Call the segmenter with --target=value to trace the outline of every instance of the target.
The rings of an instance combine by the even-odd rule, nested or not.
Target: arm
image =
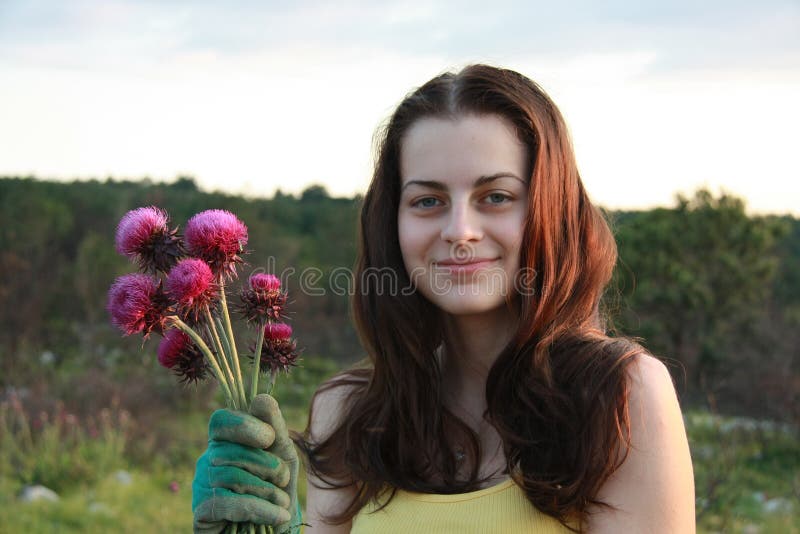
[[[629,369],[629,406],[632,446],[625,461],[600,490],[597,498],[618,508],[616,511],[601,509],[589,517],[588,531],[593,534],[608,534],[621,532],[690,534],[695,532],[695,500],[693,471],[688,443],[679,405],[669,372],[661,362],[649,355],[639,355]]]
[[[347,534],[351,531],[352,521],[341,525],[331,525],[324,523],[323,516],[344,510],[350,503],[355,495],[355,489],[351,487],[339,489],[321,489],[314,486],[316,484],[323,487],[328,486],[307,470],[307,489],[306,508],[304,520],[308,525],[303,532],[311,534]],[[310,424],[310,440],[317,443],[328,437],[336,428],[345,412],[345,404],[347,397],[353,386],[340,385],[316,395],[313,402],[312,417]]]

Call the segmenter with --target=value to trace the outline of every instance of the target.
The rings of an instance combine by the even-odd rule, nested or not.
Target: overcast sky
[[[51,178],[173,178],[180,174],[194,175],[204,188],[265,197],[276,191],[299,192],[311,183],[322,183],[336,196],[364,192],[370,176],[372,133],[407,92],[440,72],[477,61],[515,68],[540,83],[559,105],[571,129],[582,176],[593,199],[610,208],[641,208],[671,204],[676,191],[687,193],[702,185],[744,196],[752,212],[800,212],[800,103],[800,1],[619,1],[369,2],[168,1],[0,0],[0,175],[33,175]]]

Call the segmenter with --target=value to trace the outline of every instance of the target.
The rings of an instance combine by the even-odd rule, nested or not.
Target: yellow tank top
[[[537,510],[527,499],[524,493],[511,478],[499,484],[473,492],[449,495],[416,493],[398,490],[393,499],[383,510],[376,512],[380,505],[369,502],[353,519],[351,534],[379,533],[383,534],[404,533],[457,534],[529,533],[542,534],[562,534],[571,532],[555,519]],[[379,502],[385,502],[385,496]]]

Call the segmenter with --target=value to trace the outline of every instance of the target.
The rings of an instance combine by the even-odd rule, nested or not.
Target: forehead
[[[527,151],[524,145],[518,138],[510,121],[498,115],[467,115],[454,118],[424,118],[417,121],[410,127],[401,141],[400,154],[400,168],[401,184],[414,179],[439,181],[448,184],[472,183],[478,177],[505,172],[513,174],[524,180],[527,167]]]

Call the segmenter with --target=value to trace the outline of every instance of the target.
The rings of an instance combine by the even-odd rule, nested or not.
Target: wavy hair
[[[496,114],[509,120],[527,149],[530,163],[528,207],[520,258],[520,273],[536,273],[519,281],[526,290],[514,298],[519,321],[517,331],[491,368],[486,382],[487,418],[502,438],[508,471],[535,507],[574,530],[582,530],[592,505],[609,507],[597,498],[599,489],[624,460],[630,443],[626,367],[643,348],[627,340],[606,336],[598,306],[617,260],[616,244],[603,214],[591,203],[580,179],[568,131],[557,107],[537,84],[515,71],[474,64],[458,72],[439,75],[405,97],[377,136],[374,176],[362,204],[352,306],[356,328],[368,356],[366,364],[352,368],[324,384],[317,393],[345,384],[351,385],[347,412],[331,435],[319,443],[311,443],[308,427],[303,435],[295,434],[295,441],[304,454],[307,467],[330,488],[356,487],[356,495],[346,510],[325,519],[337,525],[350,520],[363,506],[389,492],[385,507],[398,489],[416,492],[451,494],[477,490],[483,480],[478,478],[480,443],[474,431],[442,404],[441,368],[435,351],[444,341],[444,324],[440,310],[417,292],[385,291],[376,273],[390,268],[403,288],[412,285],[403,263],[399,242],[397,217],[401,191],[400,156],[404,134],[420,118],[455,118],[469,114]],[[458,479],[457,449],[464,449],[470,479]]]

